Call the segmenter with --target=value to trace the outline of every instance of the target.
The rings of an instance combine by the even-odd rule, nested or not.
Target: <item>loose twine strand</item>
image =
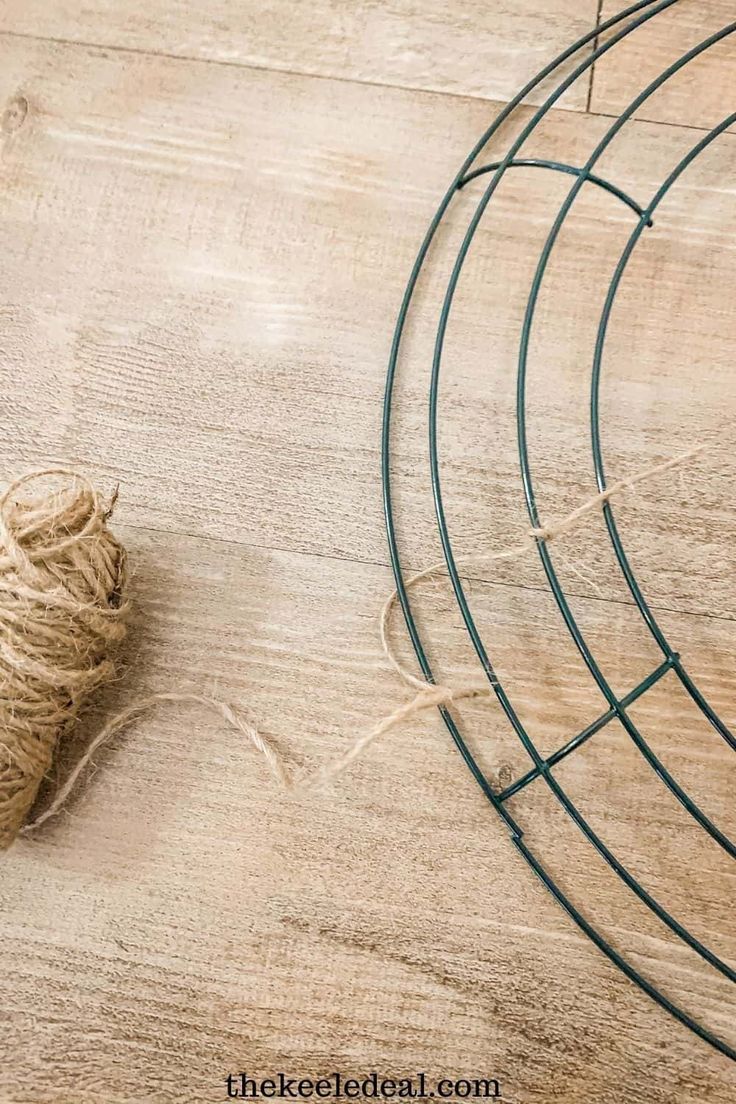
[[[415,692],[414,696],[363,734],[340,756],[311,773],[293,773],[281,752],[235,707],[212,696],[182,692],[160,692],[139,699],[110,718],[94,736],[45,809],[31,820],[27,818],[60,737],[72,726],[87,695],[115,674],[110,652],[124,635],[129,603],[125,595],[127,570],[125,550],[106,525],[118,492],[107,506],[86,477],[59,467],[20,477],[0,497],[0,815],[0,849],[8,846],[19,832],[30,833],[63,810],[100,747],[136,719],[165,703],[199,704],[210,709],[241,735],[262,755],[274,780],[285,790],[302,789],[329,781],[345,771],[376,740],[428,710],[494,694],[493,687],[435,685],[418,677],[397,657],[390,638],[391,615],[399,597],[395,588],[381,610],[379,623],[380,641],[387,662]],[[457,563],[486,563],[513,559],[576,528],[583,519],[620,493],[686,463],[706,447],[699,447],[610,485],[559,520],[529,530],[518,544],[494,553],[464,557]],[[18,496],[30,483],[51,478],[64,480],[62,487],[28,500]],[[426,580],[448,574],[444,559],[407,578],[406,591]]]

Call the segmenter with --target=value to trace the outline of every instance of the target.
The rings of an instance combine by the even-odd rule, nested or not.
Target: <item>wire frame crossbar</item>
[[[638,611],[664,657],[661,663],[627,694],[618,698],[605,676],[569,604],[547,540],[540,536],[536,542],[541,564],[565,626],[607,706],[600,716],[548,757],[543,756],[519,716],[495,668],[477,626],[457,566],[443,502],[438,435],[438,404],[445,337],[459,280],[471,243],[501,180],[511,168],[528,167],[563,173],[575,178],[544,242],[532,281],[521,330],[517,376],[517,437],[522,485],[531,527],[541,529],[526,432],[526,385],[528,358],[538,300],[555,243],[579,193],[588,183],[601,188],[629,207],[637,219],[611,278],[598,328],[593,357],[590,397],[591,444],[594,473],[600,492],[607,488],[601,443],[599,398],[603,356],[613,305],[626,268],[645,229],[652,228],[657,208],[687,167],[736,121],[735,111],[697,141],[644,206],[594,171],[598,160],[625,125],[658,89],[699,56],[736,31],[736,21],[708,36],[670,65],[643,89],[611,124],[583,166],[520,156],[521,149],[566,90],[617,44],[679,0],[639,0],[582,37],[541,70],[498,115],[468,155],[442,199],[426,233],[411,272],[397,318],[387,371],[382,432],[382,473],[385,517],[390,558],[406,627],[423,676],[432,684],[436,680],[413,612],[398,545],[391,488],[391,433],[394,390],[404,331],[417,283],[436,233],[458,192],[484,177],[490,177],[476,205],[451,270],[437,325],[428,399],[430,473],[438,531],[449,576],[461,615],[479,662],[515,734],[532,761],[531,769],[504,789],[496,790],[474,757],[449,707],[440,707],[441,716],[468,769],[511,834],[514,845],[537,876],[584,934],[634,983],[678,1021],[723,1054],[736,1061],[736,1050],[667,996],[608,941],[568,897],[524,838],[524,831],[508,810],[507,801],[540,777],[594,849],[635,896],[685,944],[728,980],[736,982],[736,971],[696,937],[651,895],[597,834],[555,776],[553,768],[616,719],[647,764],[698,825],[730,856],[736,856],[736,846],[704,811],[658,757],[630,717],[629,708],[671,671],[713,728],[733,750],[736,739],[686,671],[679,654],[671,646],[645,598],[623,544],[610,499],[601,506],[613,551]],[[591,48],[533,112],[502,159],[475,166],[490,140],[529,93],[553,76],[586,47]]]

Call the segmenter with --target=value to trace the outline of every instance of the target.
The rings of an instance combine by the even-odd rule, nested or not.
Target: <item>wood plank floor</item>
[[[82,467],[106,490],[121,484],[115,523],[133,558],[135,615],[121,679],[96,704],[58,760],[61,776],[105,715],[153,689],[206,691],[242,707],[297,768],[317,768],[408,696],[381,653],[377,614],[392,584],[382,516],[379,456],[383,388],[394,319],[419,242],[449,181],[494,114],[545,61],[616,10],[609,0],[452,4],[401,2],[289,4],[7,0],[0,14],[0,469],[4,479],[49,462]],[[0,883],[0,1101],[6,1104],[224,1101],[227,1072],[275,1072],[498,1077],[505,1099],[523,1104],[733,1100],[735,1066],[656,1007],[587,941],[535,879],[461,762],[439,717],[424,715],[376,745],[340,781],[312,792],[280,793],[254,752],[203,709],[168,705],[140,720],[106,749],[67,813],[3,856]],[[733,294],[736,247],[736,136],[727,132],[697,158],[663,202],[630,261],[612,316],[601,376],[602,443],[609,480],[628,477],[700,444],[708,447],[680,467],[622,494],[615,507],[627,551],[661,627],[725,723],[736,726]],[[519,331],[539,254],[571,178],[521,167],[507,174],[469,252],[448,329],[439,400],[439,445],[447,518],[456,554],[491,553],[519,541],[528,525],[517,465],[515,410]],[[537,502],[544,522],[563,516],[595,491],[588,413],[592,350],[609,279],[637,220],[621,200],[586,184],[552,252],[529,345],[528,428]],[[558,767],[556,777],[609,848],[667,909],[725,960],[736,961],[731,860],[666,790],[616,721]],[[548,755],[606,708],[560,617],[535,554],[511,561],[463,565],[473,615],[522,722]],[[538,779],[509,803],[529,842],[575,904],[636,967],[712,1031],[736,1046],[731,987],[628,892]],[[734,17],[728,0],[678,0],[598,61],[548,114],[524,155],[581,165],[628,103],[665,65]],[[407,571],[440,559],[427,459],[427,389],[436,321],[452,263],[481,190],[479,181],[457,196],[420,286],[397,383],[394,471],[398,531]],[[736,34],[712,48],[648,101],[604,153],[595,171],[644,206],[670,171],[734,105]],[[628,694],[662,659],[620,575],[599,516],[552,547],[575,617],[615,694]],[[733,755],[669,673],[630,710],[653,750],[720,828],[734,836]],[[421,629],[443,682],[463,686],[481,675],[448,584],[434,579],[416,590]],[[530,765],[499,706],[483,699],[458,709],[463,731],[493,785],[503,787]],[[485,158],[499,157],[544,97],[535,91]]]
[[[159,0],[146,6],[98,0],[79,5],[63,0],[49,4],[44,0],[7,0],[0,16],[0,29],[16,34],[95,44],[139,51],[387,85],[490,98],[508,98],[554,55],[595,26],[597,0],[553,0],[543,5],[536,0],[492,1],[472,0],[461,5],[449,5],[439,0],[403,0],[365,4],[328,0],[303,5],[277,0],[262,5],[229,0],[190,3],[186,0]],[[589,79],[571,91],[563,104],[576,110],[585,106],[590,90]]]

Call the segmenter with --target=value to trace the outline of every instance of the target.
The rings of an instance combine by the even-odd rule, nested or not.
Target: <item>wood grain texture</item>
[[[537,0],[467,0],[449,6],[439,0],[380,0],[365,4],[352,0],[321,0],[308,4],[295,4],[287,0],[272,0],[267,4],[245,4],[237,0],[155,0],[144,5],[97,0],[82,6],[69,0],[6,0],[0,13],[0,31],[120,47],[228,63],[494,99],[509,99],[549,60],[596,25],[596,0],[551,0],[542,6]],[[564,106],[580,110],[586,103],[589,84],[587,76],[565,95]],[[541,102],[537,91],[529,102]]]
[[[106,490],[121,482],[116,524],[132,554],[137,617],[121,678],[58,761],[62,774],[104,715],[152,689],[207,690],[242,706],[301,768],[317,767],[406,697],[378,648],[376,614],[390,586],[382,524],[378,459],[382,390],[393,319],[416,248],[442,192],[497,106],[465,98],[119,51],[120,26],[146,26],[124,4],[108,9],[104,49],[2,35],[0,77],[0,463],[7,472],[56,460],[83,465]],[[106,752],[67,815],[7,854],[0,883],[0,1100],[9,1104],[222,1101],[227,1071],[370,1072],[499,1076],[507,1099],[530,1104],[698,1099],[727,1104],[736,1086],[734,1068],[649,1003],[585,941],[533,878],[463,766],[438,718],[426,717],[378,745],[334,787],[281,795],[252,750],[199,710],[165,708],[137,723]],[[604,450],[612,479],[702,442],[712,446],[698,460],[616,503],[625,542],[663,628],[726,723],[735,724],[732,384],[735,139],[728,134],[690,168],[643,238],[619,294],[603,369]],[[451,321],[440,393],[440,443],[448,519],[458,555],[503,547],[525,531],[513,418],[518,331],[536,258],[570,180],[519,168],[505,183],[470,252]],[[528,429],[542,517],[561,516],[593,491],[587,421],[591,351],[606,284],[635,221],[625,205],[586,187],[554,252],[532,332]],[[621,729],[611,724],[558,770],[558,778],[619,858],[694,933],[733,962],[733,874],[724,855],[663,788]],[[522,719],[547,754],[602,711],[602,701],[561,623],[535,556],[507,564],[475,563],[467,581],[473,612]],[[513,800],[512,812],[563,888],[648,977],[734,1043],[730,987],[630,897],[538,781]],[[450,264],[478,192],[460,196],[422,284],[398,377],[395,489],[402,550],[411,569],[439,558],[426,460],[426,390],[434,327]],[[625,695],[660,659],[618,575],[599,519],[552,549],[582,629],[616,692]],[[669,676],[631,711],[655,751],[721,828],[734,834],[731,755]],[[643,203],[696,138],[688,129],[638,121],[608,151],[599,171]],[[421,624],[441,678],[455,685],[480,676],[446,584],[435,581],[416,593]],[[504,786],[528,764],[499,708],[480,701],[461,709],[462,727],[492,781]],[[555,111],[528,152],[580,164],[606,130],[608,119]],[[65,38],[107,9],[5,8],[68,22]]]
[[[675,4],[658,15],[597,63],[592,87],[591,110],[618,115],[644,87],[683,54],[734,21],[734,7],[731,0],[678,0]],[[643,105],[639,112],[639,117],[681,125],[709,128],[720,122],[732,110],[736,88],[736,34],[732,33],[675,75]],[[619,0],[603,0],[602,18],[609,17],[621,8]]]
[[[174,710],[149,717],[109,750],[68,816],[10,852],[4,865],[2,960],[6,1099],[43,1099],[31,1080],[38,1069],[61,1101],[220,1100],[223,1074],[230,1068],[319,1070],[364,1068],[498,1071],[510,1100],[547,1101],[551,1086],[568,1101],[615,1101],[623,1078],[646,1101],[667,1101],[674,1083],[715,1102],[731,1099],[732,1069],[646,1003],[574,930],[521,864],[507,836],[471,782],[437,720],[427,719],[384,742],[334,788],[290,797],[276,792],[255,753],[206,716]],[[104,713],[137,692],[216,679],[218,693],[243,703],[294,761],[308,767],[329,759],[403,694],[379,657],[373,615],[387,585],[386,569],[310,557],[122,528],[134,559],[138,625],[132,636],[129,674],[100,709]],[[696,830],[617,731],[609,730],[566,766],[559,778],[620,856],[679,916],[725,955],[735,950],[726,895],[733,881],[724,856]],[[629,897],[542,790],[515,798],[513,809],[544,861],[560,872],[564,887],[643,970],[723,1033],[730,1031],[728,989]],[[474,589],[474,607],[511,671],[510,690],[525,720],[549,746],[600,707],[574,655],[555,628],[556,613],[534,593],[484,585]],[[732,827],[726,752],[671,688],[642,705],[638,717],[668,762],[695,791],[704,785],[711,814]],[[594,601],[580,604],[617,682],[626,685],[648,669],[652,653],[628,611]],[[523,761],[496,706],[478,704],[462,711],[463,726],[490,774],[515,772]],[[715,697],[730,721],[733,713],[732,626],[709,618],[686,618],[696,663],[724,672]],[[419,602],[427,635],[447,647],[446,677],[464,680],[472,671],[447,594],[432,587]]]
[[[489,106],[474,101],[5,38],[2,102],[28,104],[28,118],[4,140],[3,384],[13,411],[13,430],[0,436],[0,455],[9,469],[54,459],[77,462],[104,479],[126,474],[126,495],[138,525],[372,562],[387,562],[377,478],[382,393],[392,325],[414,253],[445,186],[491,116]],[[730,483],[730,314],[736,222],[733,185],[736,145],[728,134],[696,162],[672,193],[633,258],[615,309],[603,372],[604,442],[610,479],[628,475],[701,442],[714,446],[692,480],[686,471],[626,501],[626,535],[651,600],[679,608],[733,616],[734,542],[709,539],[709,528],[730,532],[722,508]],[[449,518],[459,554],[515,542],[526,523],[517,472],[514,414],[518,334],[538,254],[569,183],[564,176],[515,169],[498,193],[496,211],[483,222],[466,267],[448,332],[441,396],[441,451]],[[533,330],[529,380],[530,442],[544,517],[563,515],[595,490],[587,447],[589,368],[603,294],[634,222],[628,208],[592,187],[580,197],[553,254]],[[395,463],[400,517],[414,506],[405,534],[409,562],[421,567],[439,557],[427,475],[425,400],[434,329],[450,264],[479,192],[462,194],[432,257],[402,361]],[[599,163],[604,174],[644,203],[693,141],[691,132],[634,123]],[[580,163],[605,131],[606,120],[555,111],[528,152]],[[580,592],[620,596],[606,538],[587,534],[574,545],[581,569],[596,581]],[[540,577],[533,564],[496,568],[498,578],[535,585]]]

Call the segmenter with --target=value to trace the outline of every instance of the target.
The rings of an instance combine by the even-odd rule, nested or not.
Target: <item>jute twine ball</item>
[[[9,847],[25,822],[60,738],[70,729],[86,697],[115,673],[110,652],[125,634],[125,602],[126,560],[124,549],[107,527],[112,504],[104,502],[86,478],[63,469],[50,469],[17,479],[0,497],[0,850]]]

